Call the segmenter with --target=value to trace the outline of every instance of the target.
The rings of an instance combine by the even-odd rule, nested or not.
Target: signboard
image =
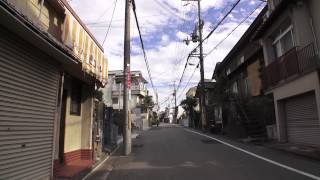
[[[107,60],[104,56],[103,50],[98,46],[94,40],[86,30],[77,20],[68,9],[64,9],[66,14],[63,28],[62,39],[63,43],[72,50],[74,54],[82,64],[82,68],[89,73],[95,76],[98,80],[104,84],[107,82],[108,74],[108,64]]]
[[[127,77],[128,75],[127,79],[128,89],[131,89],[131,71],[129,70],[130,71],[126,74],[128,74]]]

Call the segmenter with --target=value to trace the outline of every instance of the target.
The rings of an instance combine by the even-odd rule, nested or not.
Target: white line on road
[[[231,144],[225,142],[216,138],[191,130],[187,129],[184,129],[187,131],[196,134],[212,139],[221,143],[232,148],[240,151],[252,156],[270,163],[283,168],[294,172],[305,176],[315,180],[320,180],[320,177],[303,171],[296,169],[286,165],[280,163],[267,158],[261,156],[245,150],[241,148],[235,146]]]
[[[86,175],[82,180],[85,180],[90,176],[100,167],[115,153],[119,148],[121,146],[119,146],[115,148],[112,153],[108,156],[101,162],[93,169],[92,168],[91,172]],[[109,174],[109,171],[106,175],[106,177],[105,180]]]

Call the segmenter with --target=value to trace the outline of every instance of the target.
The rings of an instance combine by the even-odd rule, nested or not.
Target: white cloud
[[[186,3],[179,0],[136,0],[137,10],[137,14],[139,19],[144,40],[157,46],[147,49],[147,54],[151,70],[154,83],[157,87],[160,101],[169,96],[173,91],[173,87],[169,86],[174,81],[178,82],[184,67],[187,54],[197,45],[192,43],[187,47],[183,41],[189,34],[189,30],[193,28],[194,24],[189,22],[194,16],[189,13],[195,11],[195,2],[191,2],[188,6],[184,6]],[[74,0],[70,3],[80,17],[87,23],[92,23],[88,26],[95,35],[99,42],[103,41],[110,19],[113,8],[114,1],[96,0],[86,0],[78,1]],[[108,36],[104,45],[105,53],[109,60],[109,70],[123,69],[123,59],[124,13],[125,1],[118,0],[113,22]],[[211,54],[205,58],[205,78],[211,78],[216,62],[222,61],[223,59],[241,36],[248,26],[248,23],[241,26],[229,37]],[[237,24],[233,22],[229,22],[222,25],[217,32],[212,35],[209,40],[204,43],[204,53],[208,52],[228,34]],[[132,70],[141,70],[148,81],[148,76],[140,45],[141,44],[132,44],[132,51],[134,54],[131,58]],[[216,9],[223,8],[230,1],[222,0],[202,0],[201,5],[204,12],[212,8]],[[181,87],[179,94],[186,92],[181,92],[195,69],[195,66],[188,66]],[[134,18],[132,13],[131,26],[131,33],[132,37],[138,37],[138,32],[136,28]],[[189,87],[193,86],[199,81],[200,77],[199,69],[198,68],[190,82]],[[212,22],[206,22],[204,28],[204,34],[208,34],[212,27]],[[193,57],[190,62],[197,64],[199,59]],[[232,18],[228,19],[232,21],[239,21],[234,13]],[[154,36],[159,37],[159,42],[151,41]],[[245,7],[239,10],[239,13],[247,13]],[[175,27],[175,31],[169,31],[169,27]],[[180,41],[177,42],[173,39],[174,37]],[[150,93],[153,94],[152,89],[149,88]],[[252,1],[246,0],[248,4]],[[184,96],[177,100],[179,102]],[[222,15],[220,11],[216,13]],[[222,17],[212,17],[216,19]],[[187,27],[188,31],[184,31]]]
[[[170,38],[168,35],[164,34],[163,36],[162,34],[161,40],[161,44],[165,45],[166,44],[169,42]]]
[[[176,37],[181,41],[185,39],[189,36],[188,34],[180,31],[179,31],[176,33]]]

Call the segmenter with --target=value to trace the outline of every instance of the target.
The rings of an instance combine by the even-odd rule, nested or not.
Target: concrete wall
[[[114,78],[112,77],[110,77],[107,82],[107,83],[103,89],[102,88],[103,96],[103,100],[104,104],[108,107],[112,107],[112,89]]]
[[[313,91],[315,92],[318,109],[318,115],[320,118],[320,90],[318,72],[314,72],[292,81],[279,87],[272,90],[274,96],[275,110],[276,117],[277,121],[278,139],[282,142],[284,142],[287,140],[286,133],[286,122],[284,114],[284,105],[282,100],[283,100],[290,97],[308,92]]]
[[[145,130],[149,128],[150,126],[149,117],[149,113],[143,113],[141,114],[142,120],[142,126],[143,130]]]
[[[310,23],[310,18],[307,5],[297,5],[296,7],[295,5],[291,13],[291,17],[294,28],[294,34],[297,46],[303,47],[309,44],[314,41],[313,36],[312,29]]]
[[[40,26],[42,30],[48,32],[52,35],[58,40],[61,41],[62,28],[64,20],[64,14],[60,8],[60,13],[58,9],[54,9],[47,0],[44,0],[44,2],[40,15],[41,4],[41,0],[8,0],[8,2],[14,6],[18,11],[28,17],[28,19],[38,26]]]
[[[313,33],[315,41],[317,45],[317,49],[319,52],[320,42],[320,13],[319,9],[320,5],[320,1],[318,0],[309,0],[308,3],[309,1],[308,7],[310,11],[309,10],[310,14],[309,12],[310,19],[309,22],[313,24],[314,29]]]
[[[313,42],[317,45],[319,44],[320,28],[320,11],[319,13],[320,1],[318,0],[311,0],[309,1],[303,1],[303,3],[296,3],[290,6],[282,14],[269,28],[262,39],[261,43],[263,47],[265,63],[267,66],[271,63],[276,60],[275,57],[272,46],[272,42],[269,38],[272,32],[274,32],[287,17],[291,20],[293,27],[295,45],[301,48]],[[275,112],[277,124],[278,140],[282,142],[287,142],[287,135],[285,114],[284,101],[287,98],[306,93],[314,90],[316,97],[318,109],[318,114],[320,109],[320,93],[318,72],[314,72],[296,78],[269,91],[269,92],[273,93],[274,99]],[[311,21],[314,25],[314,29],[313,27]]]
[[[293,26],[294,38],[295,46],[303,47],[309,44],[310,43],[315,41],[313,34],[312,27],[310,23],[310,16],[309,9],[307,4],[298,5],[294,4],[296,5],[290,6],[284,11],[282,13],[273,24],[267,28],[269,28],[266,32],[262,38],[261,42],[262,48],[263,46],[265,64],[268,65],[274,61],[276,60],[275,52],[274,51],[272,45],[272,41],[270,38],[271,34],[288,18],[290,19]],[[318,12],[317,13],[313,13],[319,16]]]

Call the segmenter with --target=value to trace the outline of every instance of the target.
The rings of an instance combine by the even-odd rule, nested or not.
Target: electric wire
[[[189,85],[191,81],[191,80],[193,77],[197,69],[199,68],[200,63],[200,61],[194,70],[187,83],[184,88],[181,92],[177,99],[181,99],[180,98],[183,94],[186,89]]]
[[[155,95],[157,100],[158,95],[152,79],[150,67],[150,65],[149,65],[146,53],[144,44],[140,28],[138,19],[136,11],[136,5],[134,0],[132,0],[132,7],[134,14],[135,20],[139,35],[139,39],[140,39],[141,46],[143,53],[145,62],[147,69],[148,74],[150,81],[151,84]],[[158,102],[157,103],[158,105]]]
[[[262,2],[241,21],[226,37],[222,40],[212,49],[209,52],[204,58],[205,58],[210,54],[219,46],[242,24],[257,10],[260,6],[264,4],[264,2]],[[206,37],[203,41],[207,40],[217,28],[217,27],[221,25],[221,24],[237,5],[239,4],[240,0],[238,0],[232,7],[228,12],[218,23],[215,27]],[[186,64],[184,70],[180,79],[181,83],[186,70],[187,65],[190,58],[190,56],[188,56]],[[178,99],[183,95],[183,93],[189,84],[190,81],[193,76],[193,74],[189,79],[189,80],[186,86],[185,86]],[[180,87],[180,82],[177,89],[177,93]],[[194,52],[199,45],[193,50]],[[195,71],[192,73],[194,74]],[[194,69],[196,70],[197,68]]]
[[[240,0],[237,0],[232,6],[231,8],[223,17],[214,27],[210,32],[202,41],[203,42],[209,38],[214,32],[222,23],[229,15],[235,8],[240,2]],[[188,64],[188,62],[191,56],[189,55],[193,52],[196,51],[199,46],[201,44],[199,43],[200,44],[196,46],[190,53],[187,57],[186,63],[182,74],[180,79],[179,82],[177,90],[177,92],[180,88],[183,78],[184,75]]]
[[[231,34],[245,22],[254,12],[256,12],[257,9],[263,4],[264,4],[263,2],[261,3],[252,11],[240,22],[238,24],[232,31],[228,33],[226,37],[225,37],[218,43],[217,44],[217,45],[208,52],[204,58],[208,56],[210,54],[222,44]]]
[[[109,33],[110,29],[113,19],[117,4],[117,0],[115,0],[114,6],[112,14],[111,19],[109,23],[108,28],[103,41],[102,46],[103,46],[106,40]]]
[[[208,56],[210,54],[219,46],[236,30],[238,28],[255,12],[256,12],[257,8],[258,10],[260,6],[264,4],[263,2],[261,3],[253,10],[240,22],[239,23],[229,34],[228,32],[228,35],[222,40],[211,50],[209,52],[204,58]],[[195,72],[199,65],[200,64],[198,64],[193,73],[189,79],[188,83],[185,86],[178,98],[179,99],[183,94],[183,93],[186,89],[190,83],[191,80]]]
[[[108,13],[108,12],[112,7],[113,6],[110,7],[109,7],[99,16],[95,22],[99,22],[99,21],[104,15]],[[114,0],[112,4],[113,5],[115,4],[117,0]],[[86,23],[86,25],[90,25],[90,23]]]

